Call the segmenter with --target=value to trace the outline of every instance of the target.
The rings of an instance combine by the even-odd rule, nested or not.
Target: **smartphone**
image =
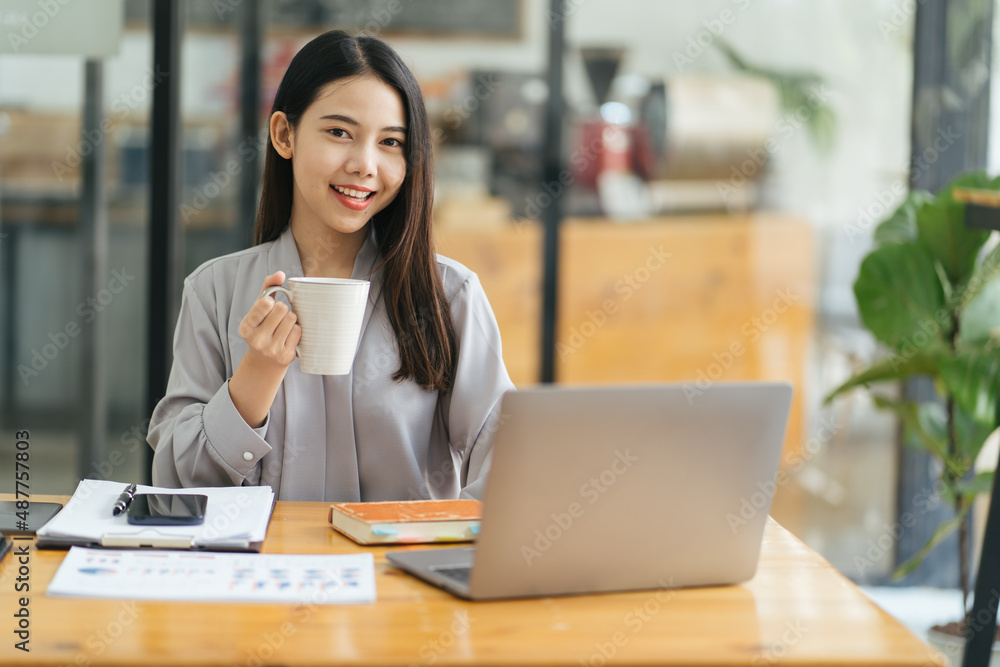
[[[208,500],[206,495],[190,494],[136,494],[129,506],[127,512],[127,519],[129,524],[152,525],[194,525],[203,523]]]

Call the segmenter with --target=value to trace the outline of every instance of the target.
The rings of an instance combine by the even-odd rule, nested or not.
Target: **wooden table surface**
[[[192,603],[56,598],[44,594],[66,552],[30,549],[30,654],[15,649],[15,611],[22,593],[14,592],[21,565],[9,554],[0,565],[0,665],[119,665],[127,667],[154,665],[513,665],[945,665],[944,659],[871,602],[848,580],[776,522],[768,522],[757,576],[745,585],[477,603],[464,602],[389,567],[384,557],[387,547],[361,548],[327,527],[327,503],[278,502],[263,551],[267,553],[353,553],[370,549],[375,555],[378,600],[373,605],[317,605]]]

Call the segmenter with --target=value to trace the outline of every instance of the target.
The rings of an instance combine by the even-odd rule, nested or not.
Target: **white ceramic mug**
[[[329,375],[343,375],[349,373],[353,365],[370,285],[369,281],[349,279],[314,277],[293,277],[288,280],[290,290],[280,286],[269,287],[262,292],[259,298],[281,292],[285,294],[302,330],[302,335],[296,349],[302,371],[306,373]]]

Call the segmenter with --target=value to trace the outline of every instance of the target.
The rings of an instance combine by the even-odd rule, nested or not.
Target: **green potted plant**
[[[874,230],[874,248],[862,261],[854,290],[862,324],[889,350],[887,356],[864,368],[828,395],[827,402],[856,387],[868,387],[876,406],[895,412],[903,426],[905,445],[925,450],[941,462],[941,473],[935,490],[954,510],[954,517],[937,526],[926,545],[897,569],[893,577],[900,578],[918,567],[924,556],[957,530],[964,622],[949,625],[962,634],[969,615],[971,573],[969,569],[970,538],[965,521],[975,496],[991,488],[993,472],[974,474],[973,465],[988,435],[997,425],[997,402],[1000,383],[1000,247],[985,250],[990,232],[965,226],[965,204],[956,199],[956,189],[1000,190],[1000,179],[991,179],[981,171],[961,175],[935,195],[925,191],[911,191],[903,203]],[[917,401],[875,391],[871,386],[889,382],[898,383],[920,376],[932,379],[940,400]]]

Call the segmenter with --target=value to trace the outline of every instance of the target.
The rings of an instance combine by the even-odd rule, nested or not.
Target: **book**
[[[74,546],[116,548],[150,548],[225,551],[260,551],[274,506],[274,494],[269,486],[208,487],[177,489],[139,485],[136,493],[202,494],[209,498],[203,524],[176,526],[146,526],[129,524],[125,513],[113,515],[112,510],[126,483],[98,480],[82,480],[66,506],[37,531],[37,548],[67,548]]]
[[[362,545],[384,544],[451,542],[461,542],[474,541],[479,529],[483,506],[478,500],[438,500],[334,503],[330,507],[328,519],[332,527]]]

